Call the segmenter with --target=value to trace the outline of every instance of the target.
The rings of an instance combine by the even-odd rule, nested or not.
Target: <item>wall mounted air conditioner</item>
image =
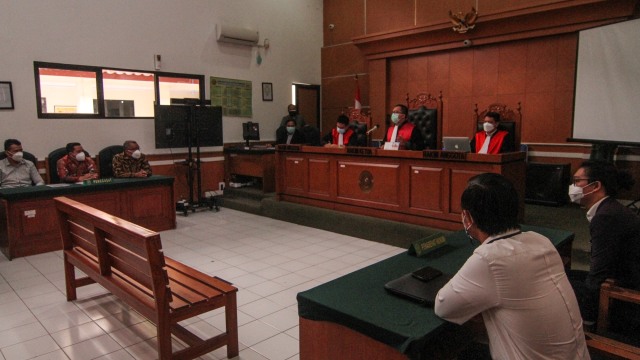
[[[238,44],[248,46],[257,46],[259,39],[259,32],[255,30],[249,28],[237,26],[233,26],[224,24],[216,24],[217,37],[217,41],[222,42]]]

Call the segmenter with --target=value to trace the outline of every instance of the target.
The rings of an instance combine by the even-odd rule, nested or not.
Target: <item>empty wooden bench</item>
[[[209,276],[163,255],[159,234],[86,205],[64,197],[56,197],[55,201],[58,214],[63,245],[67,301],[76,300],[76,288],[90,284],[98,283],[155,324],[157,328],[158,359],[192,359],[226,345],[228,358],[238,356],[238,345],[236,288],[223,280]],[[178,322],[221,307],[225,307],[226,332],[203,340],[182,326]],[[172,334],[185,342],[189,346],[172,353]],[[87,275],[76,279],[75,268]]]

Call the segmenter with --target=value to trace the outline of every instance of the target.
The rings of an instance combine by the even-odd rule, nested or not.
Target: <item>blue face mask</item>
[[[286,127],[287,133],[289,134],[293,134],[295,131],[295,127]]]
[[[346,132],[346,128],[337,128],[338,133],[340,134],[344,134]]]
[[[395,124],[397,124],[399,121],[400,120],[399,117],[400,114],[396,113],[393,113],[391,116],[391,121]]]

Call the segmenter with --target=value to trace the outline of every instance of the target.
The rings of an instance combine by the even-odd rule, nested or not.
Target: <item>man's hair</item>
[[[71,153],[74,149],[75,146],[81,146],[81,144],[77,142],[71,142],[66,145],[66,151],[67,153]]]
[[[408,116],[408,107],[405,105],[401,104],[397,104],[393,107],[399,107],[401,108],[401,112],[406,116]]]
[[[620,189],[631,189],[635,182],[630,173],[626,171],[618,170],[613,163],[599,160],[600,161],[585,161],[579,166],[584,169],[586,175],[589,179],[589,183],[599,181],[605,190],[606,195],[612,197],[616,197]]]
[[[501,120],[500,114],[496,112],[487,112],[485,115],[485,117],[489,117],[494,119],[496,122],[500,122]]]
[[[123,143],[123,147],[125,150],[129,149],[129,147],[133,144],[137,145],[137,142],[133,140],[127,140]]]
[[[468,210],[474,222],[479,229],[491,236],[505,232],[511,229],[515,229],[519,228],[518,222],[519,196],[513,184],[502,175],[493,173],[483,173],[470,179],[461,197],[461,205],[463,210]]]
[[[6,139],[4,143],[4,150],[7,151],[12,145],[16,145],[20,146],[21,144],[21,142],[19,140],[15,139]]]
[[[340,115],[339,117],[338,115],[337,123],[341,123],[345,125],[348,125],[349,123],[349,118],[345,115]]]

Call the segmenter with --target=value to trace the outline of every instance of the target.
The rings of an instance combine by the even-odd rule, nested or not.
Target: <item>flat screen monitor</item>
[[[259,141],[260,139],[259,127],[259,123],[250,122],[246,122],[242,124],[243,128],[243,138],[246,142],[246,146],[249,146],[249,142],[250,140]]]
[[[159,105],[155,107],[155,119],[154,121],[156,149],[167,148],[182,148],[200,146],[200,147],[217,146],[223,146],[222,125],[222,107],[202,106],[166,105]]]

